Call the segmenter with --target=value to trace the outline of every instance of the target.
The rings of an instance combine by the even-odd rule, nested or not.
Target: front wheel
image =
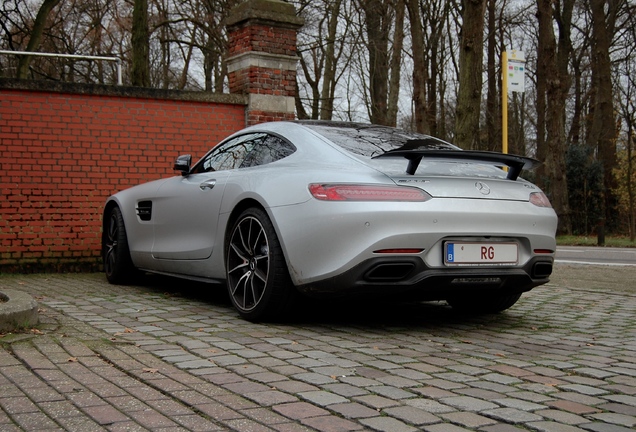
[[[132,262],[129,249],[126,231],[121,210],[117,207],[113,207],[108,213],[104,221],[102,240],[102,254],[104,270],[108,281],[113,284],[124,284],[132,281],[137,272]]]
[[[295,291],[291,281],[280,243],[273,226],[266,213],[261,208],[251,208],[244,211],[236,220],[230,233],[226,251],[226,275],[229,295],[234,306],[242,317],[250,321],[255,321],[279,318],[290,309]]]
[[[473,314],[487,314],[498,313],[511,307],[521,298],[521,293],[516,293],[516,294],[492,296],[486,295],[478,297],[459,297],[446,300],[447,302],[452,308],[458,311]]]

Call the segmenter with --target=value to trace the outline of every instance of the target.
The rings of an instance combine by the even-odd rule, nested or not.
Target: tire
[[[109,282],[113,284],[124,284],[132,282],[137,275],[137,271],[132,262],[129,249],[127,235],[121,211],[116,205],[108,213],[107,219],[104,220],[104,229],[102,237],[102,254],[104,271]]]
[[[291,309],[296,291],[291,281],[281,246],[273,226],[266,213],[261,208],[249,208],[240,214],[233,225],[227,240],[225,258],[227,287],[231,301],[241,317],[252,322],[284,318]]]
[[[492,314],[501,312],[513,306],[521,297],[521,293],[516,293],[516,294],[497,296],[469,297],[463,297],[448,299],[447,302],[452,308],[460,312],[475,314]]]

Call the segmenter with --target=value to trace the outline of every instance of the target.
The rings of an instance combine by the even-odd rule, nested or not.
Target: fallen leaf
[[[145,372],[149,373],[154,374],[158,372],[158,369],[154,368],[143,368],[142,371]]]
[[[70,357],[66,360],[69,362],[76,362],[79,360],[75,357]]]

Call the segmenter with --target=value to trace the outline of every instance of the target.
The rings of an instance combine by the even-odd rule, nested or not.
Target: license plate
[[[518,245],[515,243],[502,243],[450,242],[445,242],[445,256],[444,260],[447,265],[468,265],[517,264],[518,260]]]

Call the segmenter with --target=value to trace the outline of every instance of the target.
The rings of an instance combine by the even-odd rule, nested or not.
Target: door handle
[[[201,190],[212,189],[213,189],[216,184],[216,179],[211,179],[201,183],[199,186]]]

